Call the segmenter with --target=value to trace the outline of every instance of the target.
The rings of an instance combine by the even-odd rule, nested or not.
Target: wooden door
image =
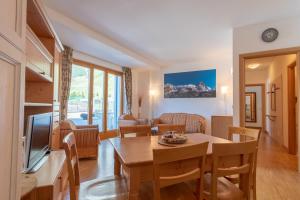
[[[22,158],[20,152],[22,128],[22,122],[23,114],[21,105],[20,90],[20,85],[21,65],[9,61],[0,57],[0,66],[1,70],[0,77],[0,112],[0,150],[1,154],[0,171],[0,175],[1,179],[0,184],[0,190],[1,198],[9,200],[12,199],[18,199],[19,191],[19,177],[21,169],[20,168],[22,164]]]
[[[272,81],[270,87],[270,91],[274,92],[275,99],[271,100],[271,98],[269,98],[270,113],[270,117],[268,118],[270,130],[270,134],[272,138],[278,142],[278,143],[283,145],[283,114],[282,85],[282,76],[278,76],[273,82]],[[272,85],[276,87],[272,89],[271,90]]]

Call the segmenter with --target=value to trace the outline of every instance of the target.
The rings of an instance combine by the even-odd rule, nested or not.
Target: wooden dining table
[[[162,145],[158,143],[160,136],[145,136],[141,137],[119,138],[115,138],[109,139],[114,148],[114,174],[120,177],[121,173],[121,166],[122,168],[122,174],[126,177],[127,181],[128,192],[129,200],[135,200],[139,199],[139,191],[141,183],[151,181],[153,180],[153,154],[152,150],[155,148],[173,148],[187,146],[201,143],[205,142],[209,142],[207,153],[206,172],[211,170],[212,143],[230,143],[231,141],[225,139],[219,138],[212,136],[199,133],[193,133],[191,134],[186,134],[187,138],[188,138],[186,143],[175,146],[177,147]],[[170,164],[166,169],[168,174],[177,173],[183,173],[189,170],[194,167],[198,164],[197,160],[193,159],[191,160],[182,161]]]

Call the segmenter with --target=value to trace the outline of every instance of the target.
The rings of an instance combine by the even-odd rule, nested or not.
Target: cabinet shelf
[[[48,103],[37,103],[29,102],[25,102],[24,106],[29,107],[49,107],[54,106],[52,104]]]
[[[41,73],[37,72],[37,69],[36,71],[31,67],[32,68],[26,67],[26,81],[39,82],[47,82],[52,83],[53,81],[54,80],[50,77],[46,75],[44,75]]]

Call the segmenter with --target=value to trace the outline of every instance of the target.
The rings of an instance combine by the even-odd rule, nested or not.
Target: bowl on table
[[[169,144],[182,144],[186,142],[187,140],[187,136],[183,134],[178,134],[174,132],[168,132],[164,134],[161,137],[161,141]]]

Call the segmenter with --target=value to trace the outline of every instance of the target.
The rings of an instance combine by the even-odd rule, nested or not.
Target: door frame
[[[261,129],[264,133],[266,129],[266,95],[265,84],[263,83],[256,83],[254,84],[245,84],[245,88],[247,86],[251,86],[255,87],[256,86],[261,87],[261,95],[262,99],[261,97],[262,105],[262,125]],[[258,128],[256,127],[250,127],[253,128]]]
[[[297,146],[296,148],[297,143],[295,139],[296,138],[297,138],[296,128],[297,124],[296,119],[296,105],[295,105],[297,101],[295,91],[296,84],[295,73],[295,69],[297,65],[296,61],[295,61],[288,66],[287,75],[288,96],[288,143],[288,149],[289,153],[295,155],[297,152]],[[289,72],[291,69],[293,73],[292,76],[291,78]]]
[[[248,53],[239,55],[239,103],[240,107],[239,114],[239,123],[241,127],[245,126],[245,98],[244,100],[245,92],[245,60],[248,59],[258,58],[269,57],[284,55],[292,54],[296,54],[296,63],[299,70],[300,58],[300,47],[293,47],[291,48],[287,48],[279,49],[264,51]],[[290,133],[288,134],[289,140],[293,140],[296,141],[297,139],[297,135],[300,136],[299,131],[299,129],[296,135],[291,135],[291,139],[290,137]],[[298,94],[300,94],[299,92],[300,88],[299,85],[300,77],[298,77]],[[298,104],[296,109],[299,114],[300,107]],[[300,149],[300,142],[298,142],[298,149]],[[299,166],[299,171],[300,169],[300,164]]]

